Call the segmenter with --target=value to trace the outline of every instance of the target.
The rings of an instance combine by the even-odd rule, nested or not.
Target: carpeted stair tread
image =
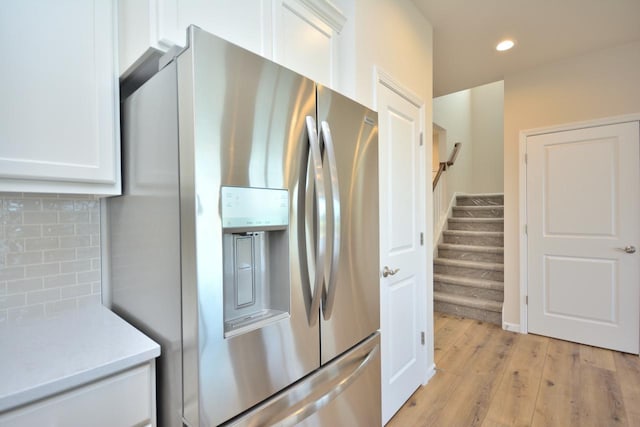
[[[462,286],[466,286],[480,288],[484,289],[499,290],[503,290],[504,286],[502,282],[490,280],[473,278],[441,274],[436,274],[432,277],[434,277],[434,282],[446,283],[451,284]]]
[[[492,271],[504,271],[504,264],[500,263],[494,263],[478,261],[471,261],[454,259],[444,258],[437,258],[434,260],[434,264],[439,265],[457,267],[478,269]]]
[[[502,312],[502,303],[497,301],[479,299],[477,298],[449,294],[438,292],[434,292],[434,301],[439,302],[458,305],[460,306],[496,312]]]
[[[497,237],[504,236],[504,231],[484,231],[462,230],[446,230],[442,232],[449,235],[468,236],[493,236]]]
[[[448,221],[450,222],[454,222],[463,223],[461,222],[470,223],[504,223],[504,218],[492,217],[457,217],[455,218],[449,218]]]
[[[473,252],[493,253],[502,254],[504,253],[504,248],[497,246],[489,246],[467,245],[446,243],[442,243],[438,245],[438,250],[455,250]]]

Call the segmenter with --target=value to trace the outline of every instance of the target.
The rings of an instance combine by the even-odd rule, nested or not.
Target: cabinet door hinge
[[[528,226],[526,223],[524,226],[524,231],[525,235],[528,235]]]
[[[423,133],[421,132],[420,134],[419,145],[422,146],[423,144]]]
[[[525,296],[525,305],[528,305],[528,296]]]
[[[420,234],[420,245],[423,246],[424,244],[424,234],[422,231]]]
[[[524,155],[524,163],[527,164],[528,162],[528,155],[526,152]]]
[[[425,345],[425,333],[423,330],[421,333],[421,344],[424,345]]]

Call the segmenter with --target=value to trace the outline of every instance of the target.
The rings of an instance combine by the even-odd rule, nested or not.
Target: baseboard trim
[[[435,364],[431,364],[431,365],[427,370],[425,380],[423,383],[423,386],[427,384],[436,373],[436,368]]]
[[[516,324],[507,322],[503,322],[502,326],[503,330],[520,333],[521,331],[520,324]]]

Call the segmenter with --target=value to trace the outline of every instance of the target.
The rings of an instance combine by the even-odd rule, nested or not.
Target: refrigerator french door
[[[377,114],[295,73],[194,27],[189,28],[189,45],[122,102],[124,194],[107,202],[113,309],[162,344],[162,354],[158,366],[158,402],[160,424],[169,426],[258,425],[334,425],[342,419],[350,425],[380,425],[378,260]]]

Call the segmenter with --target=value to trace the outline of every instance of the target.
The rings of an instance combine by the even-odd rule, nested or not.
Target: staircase
[[[456,205],[452,209],[452,215],[448,220],[448,229],[444,231],[437,251],[438,255],[434,262],[434,311],[441,312],[502,325],[503,282],[504,234],[503,195],[483,195],[459,195],[456,199]]]

